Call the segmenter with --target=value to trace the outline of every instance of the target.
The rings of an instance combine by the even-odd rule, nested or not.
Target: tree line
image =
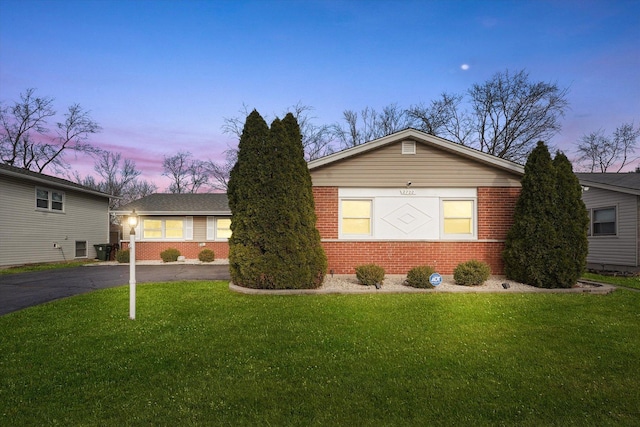
[[[407,128],[413,128],[495,156],[523,164],[539,140],[547,141],[561,130],[561,120],[570,106],[567,99],[568,89],[551,82],[533,81],[525,70],[513,72],[507,70],[495,74],[484,82],[472,85],[465,93],[442,93],[437,99],[404,107],[392,103],[379,110],[369,107],[358,110],[343,110],[342,121],[331,124],[316,124],[312,107],[298,102],[281,114],[291,114],[299,125],[305,160],[310,161],[340,150],[353,147]],[[159,190],[155,184],[140,179],[140,172],[132,160],[122,158],[122,154],[107,152],[90,143],[90,136],[102,130],[88,112],[77,103],[68,107],[61,121],[50,124],[56,115],[53,98],[36,96],[35,89],[27,89],[18,100],[7,105],[0,103],[0,159],[3,163],[38,172],[51,171],[82,184],[116,196],[112,202],[112,208]],[[180,193],[227,190],[231,171],[237,160],[237,147],[227,147],[222,161],[197,159],[187,150],[163,157],[163,173],[170,181],[167,192]],[[585,134],[575,143],[576,165],[590,172],[619,171],[637,159],[635,152],[640,130],[634,123],[622,123],[611,135],[600,129]],[[97,175],[82,177],[72,172],[66,154],[89,153],[95,160],[94,169]],[[224,117],[223,131],[240,141],[246,118],[251,113],[245,104],[238,117]]]

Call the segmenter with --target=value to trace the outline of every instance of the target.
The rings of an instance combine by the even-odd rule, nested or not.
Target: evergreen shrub
[[[213,250],[206,248],[205,247],[198,255],[198,259],[202,262],[213,262],[215,259],[215,254]]]
[[[174,248],[168,248],[160,253],[161,259],[162,257],[163,262],[176,262],[178,258],[181,254],[178,249]]]
[[[428,266],[419,266],[411,268],[407,274],[406,285],[416,288],[435,288],[430,282],[430,277],[435,271],[434,267]]]
[[[460,264],[454,269],[454,282],[459,285],[470,286],[481,285],[489,278],[491,271],[489,265],[483,262],[475,260],[471,260]]]
[[[384,280],[385,272],[384,268],[375,264],[367,264],[359,266],[355,267],[356,276],[360,284],[370,286],[378,284],[382,284]]]
[[[118,263],[129,263],[130,259],[130,251],[129,249],[121,250],[123,249],[116,251],[115,258]]]

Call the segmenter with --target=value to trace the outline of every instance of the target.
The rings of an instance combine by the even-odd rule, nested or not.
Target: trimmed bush
[[[213,250],[209,249],[203,249],[198,255],[198,259],[202,262],[213,262],[215,259],[215,254]]]
[[[129,263],[130,259],[130,251],[131,250],[128,249],[124,250],[118,250],[115,255],[115,258],[118,263]]]
[[[482,285],[489,277],[491,273],[489,265],[483,262],[475,260],[471,260],[460,264],[454,269],[454,282],[459,285],[469,286]]]
[[[418,266],[409,270],[407,274],[406,285],[416,288],[435,288],[429,281],[430,277],[435,271],[434,267],[428,266]]]
[[[160,253],[161,259],[162,257],[163,262],[176,262],[179,256],[181,255],[178,249],[174,248],[168,248]]]
[[[384,268],[375,264],[368,264],[364,265],[358,266],[355,269],[357,278],[360,284],[369,286],[378,284],[382,284],[384,280],[385,272]]]

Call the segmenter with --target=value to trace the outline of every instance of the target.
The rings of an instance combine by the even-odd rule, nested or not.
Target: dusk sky
[[[402,107],[429,102],[444,92],[465,92],[475,83],[482,83],[497,72],[527,70],[532,81],[554,82],[569,89],[570,106],[561,133],[550,142],[573,158],[575,144],[583,134],[601,129],[610,135],[618,125],[630,121],[640,126],[640,1],[470,1],[302,1],[130,1],[0,0],[0,99],[4,104],[16,101],[27,88],[37,88],[37,95],[54,97],[57,110],[61,113],[72,103],[80,103],[104,129],[90,139],[96,145],[134,160],[144,179],[154,181],[163,192],[168,183],[160,177],[163,156],[187,150],[200,159],[220,159],[233,138],[222,133],[223,118],[238,116],[244,104],[271,118],[298,102],[313,107],[316,125],[338,122],[346,108],[358,111],[367,106],[379,110],[393,102]],[[92,172],[92,161],[67,159],[84,174]]]

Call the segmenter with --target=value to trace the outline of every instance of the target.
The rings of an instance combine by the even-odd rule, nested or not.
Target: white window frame
[[[602,238],[613,237],[618,237],[618,226],[619,222],[618,215],[618,208],[616,204],[611,206],[595,207],[590,209],[590,227],[589,225],[590,234],[589,232],[590,237]],[[595,223],[596,211],[604,211],[607,210],[614,210],[614,232],[610,234],[595,234]]]
[[[346,198],[341,198],[339,201],[339,237],[347,239],[355,239],[370,238],[375,235],[374,226],[375,211],[374,206],[374,198],[358,198],[348,197]],[[343,228],[344,217],[343,212],[343,202],[347,202],[349,201],[364,201],[369,202],[370,206],[369,219],[369,233],[356,234],[350,233],[344,233]]]
[[[181,217],[160,217],[149,216],[141,218],[139,225],[139,232],[137,229],[136,233],[140,238],[136,237],[136,240],[145,241],[184,241],[193,240],[193,216]],[[166,237],[166,221],[176,221],[178,220],[182,221],[183,225],[183,236],[178,238],[174,237]],[[145,226],[145,221],[160,221],[161,236],[150,238],[144,236]]]
[[[207,216],[207,223],[206,240],[217,241],[228,241],[228,237],[218,237],[218,220],[229,220],[233,219],[229,216],[219,216],[221,217]]]
[[[477,240],[477,226],[478,220],[477,203],[477,199],[473,198],[440,198],[440,240]],[[446,220],[444,212],[444,206],[446,202],[457,202],[455,201],[472,202],[471,233],[445,233],[445,224]]]
[[[85,240],[77,240],[75,241],[74,252],[74,258],[88,258],[88,242]],[[78,255],[78,244],[80,243],[84,243],[84,255]]]
[[[64,213],[66,206],[66,196],[64,191],[49,189],[51,188],[39,187],[35,187],[35,206],[36,210],[57,213]],[[45,200],[44,198],[40,198],[38,192],[43,191],[47,192],[47,207],[38,207],[38,200]],[[58,203],[61,205],[61,209],[54,209],[54,203]],[[54,200],[54,194],[60,197],[61,200]]]

